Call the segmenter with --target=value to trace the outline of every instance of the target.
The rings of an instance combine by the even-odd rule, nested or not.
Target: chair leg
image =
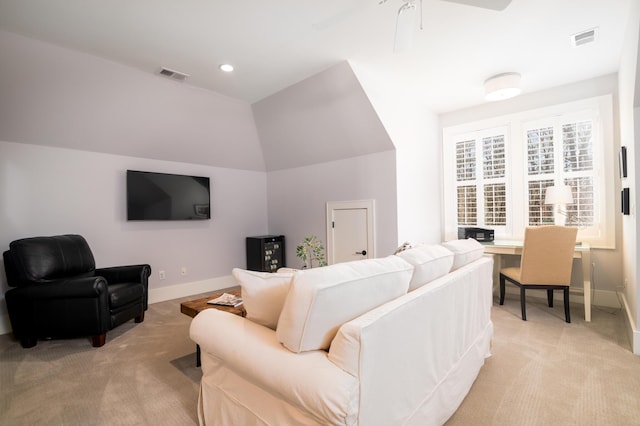
[[[569,300],[569,287],[565,287],[564,290],[564,304],[566,321],[567,323],[571,323],[570,313]]]
[[[553,300],[554,298],[553,289],[548,289],[547,291],[548,305],[549,307],[553,307]]]
[[[135,318],[135,323],[140,323],[144,321],[144,312],[142,312],[142,314],[136,317]]]
[[[499,283],[500,291],[500,295],[499,304],[502,305],[504,304],[505,292],[505,279],[504,275],[500,274],[499,280],[500,279]]]
[[[521,285],[520,290],[521,306],[522,316],[522,320],[525,321],[526,321],[526,312],[525,299],[526,301],[525,294],[525,287]]]
[[[92,336],[92,343],[93,347],[102,347],[106,342],[106,333],[102,333],[104,334],[96,335]]]
[[[30,348],[36,346],[38,340],[34,337],[28,336],[24,336],[20,338],[21,347],[26,348]]]

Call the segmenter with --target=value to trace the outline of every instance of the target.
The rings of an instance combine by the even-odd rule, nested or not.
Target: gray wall
[[[244,237],[267,232],[267,178],[250,105],[94,57],[0,31],[0,202],[0,246],[4,251],[12,240],[28,236],[78,233],[85,236],[93,250],[98,267],[147,262],[154,270],[150,282],[150,301],[182,296],[225,285],[232,267],[245,265]],[[125,206],[125,169],[207,176],[211,178],[212,220],[197,222],[127,222]],[[4,294],[8,287],[0,265],[0,333],[8,331]],[[158,280],[158,270],[166,270],[166,280]],[[185,277],[179,274],[183,265],[189,271]]]

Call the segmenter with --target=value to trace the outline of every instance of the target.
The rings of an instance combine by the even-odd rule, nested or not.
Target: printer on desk
[[[494,229],[489,229],[474,227],[458,227],[458,239],[466,239],[471,238],[476,240],[479,242],[489,242],[494,241]]]

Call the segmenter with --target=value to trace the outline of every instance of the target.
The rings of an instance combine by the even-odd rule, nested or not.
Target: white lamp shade
[[[545,200],[544,203],[547,204],[572,204],[574,200],[573,199],[572,191],[570,186],[563,185],[561,186],[551,186],[546,188]]]
[[[512,72],[501,74],[491,77],[485,81],[484,85],[485,91],[485,99],[488,101],[496,101],[508,99],[516,96],[521,93],[520,82],[522,77],[517,73]]]

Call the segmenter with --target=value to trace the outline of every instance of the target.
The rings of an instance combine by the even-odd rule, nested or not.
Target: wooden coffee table
[[[223,294],[222,292],[201,298],[181,303],[180,308],[182,313],[191,317],[195,317],[196,315],[204,310],[212,308],[232,313],[243,317],[247,315],[243,304],[236,307],[218,305],[208,304],[207,302]],[[238,288],[237,290],[225,291],[228,293],[240,296],[241,292]]]
[[[246,316],[246,311],[243,304],[236,307],[208,304],[207,302],[223,294],[224,292],[240,296],[241,294],[240,289],[234,289],[212,294],[212,295],[190,301],[182,302],[180,306],[181,313],[193,318],[199,313],[207,309],[217,309],[223,311],[229,312],[236,315],[244,317]],[[199,345],[196,345],[196,366],[200,368],[201,362],[201,354]]]

